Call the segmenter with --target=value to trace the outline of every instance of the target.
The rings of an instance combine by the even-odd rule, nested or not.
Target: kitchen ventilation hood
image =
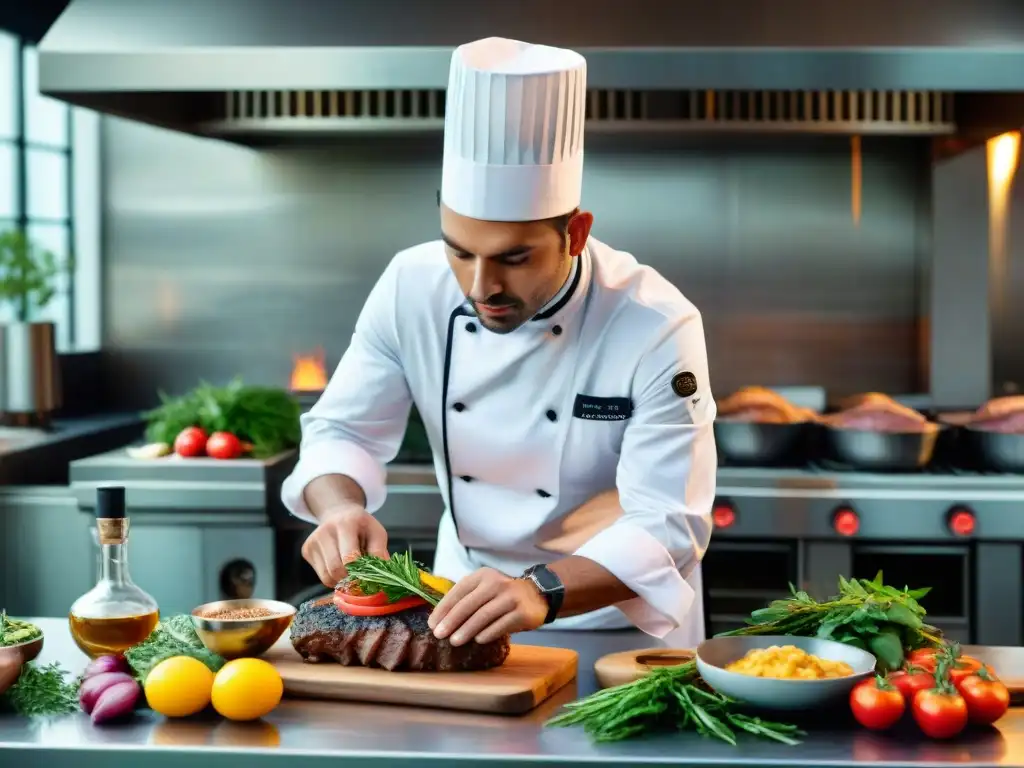
[[[449,58],[455,45],[493,34],[575,48],[588,58],[588,130],[744,130],[935,135],[1001,130],[1024,122],[1024,1],[1008,0],[861,0],[851,3],[810,0],[638,0],[525,0],[487,5],[448,0],[73,0],[40,43],[39,80],[43,93],[98,111],[188,132],[247,142],[345,132],[438,130],[442,127]]]

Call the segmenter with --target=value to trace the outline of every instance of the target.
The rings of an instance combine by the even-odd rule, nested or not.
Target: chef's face
[[[569,274],[573,258],[578,257],[586,243],[593,221],[592,213],[580,211],[555,219],[530,222],[500,222],[477,220],[460,215],[441,205],[441,228],[449,263],[463,292],[475,308],[482,325],[498,334],[511,332],[527,321],[558,293]]]

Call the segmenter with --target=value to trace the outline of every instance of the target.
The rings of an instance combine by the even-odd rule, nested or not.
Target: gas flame
[[[323,350],[319,349],[308,355],[295,355],[293,368],[290,379],[290,389],[294,392],[319,392],[324,390],[328,381]]]
[[[1008,239],[1012,189],[1020,157],[1021,134],[1016,130],[988,139],[986,146],[989,206],[989,267],[990,281],[996,288],[992,296],[992,304],[997,313],[1002,313],[1005,292],[998,287],[1005,282],[1008,264]]]

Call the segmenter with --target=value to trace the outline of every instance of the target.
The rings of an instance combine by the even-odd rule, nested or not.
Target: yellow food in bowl
[[[845,662],[822,659],[794,646],[788,645],[751,650],[742,658],[726,666],[726,670],[755,677],[785,679],[819,680],[845,677],[853,674],[853,668]]]

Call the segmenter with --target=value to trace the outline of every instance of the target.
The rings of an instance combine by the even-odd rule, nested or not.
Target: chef
[[[349,345],[318,403],[303,417],[300,459],[283,486],[283,502],[294,516],[318,524],[301,551],[326,586],[345,577],[345,563],[362,552],[388,557],[386,530],[372,515],[386,502],[387,464],[397,455],[413,403],[422,417],[433,452],[436,475],[446,508],[439,527],[434,572],[457,582],[428,620],[435,635],[456,645],[535,628],[581,629],[635,627],[672,643],[693,648],[704,636],[699,564],[709,542],[716,473],[712,398],[701,315],[679,290],[648,266],[590,236],[594,215],[581,209],[586,63],[576,52],[493,37],[458,47],[450,64],[440,198],[440,238],[400,252],[387,264],[360,313]]]

